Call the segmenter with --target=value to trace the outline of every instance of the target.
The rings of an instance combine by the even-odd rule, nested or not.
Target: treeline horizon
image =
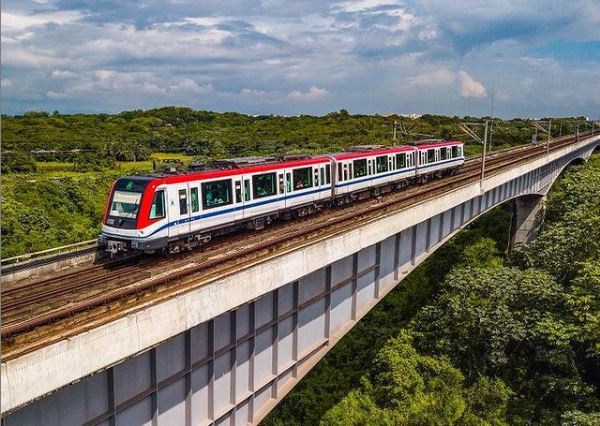
[[[269,115],[253,115],[231,112],[224,113],[180,107],[164,107],[155,109],[126,111],[116,114],[63,114],[32,111],[18,116],[2,115],[2,149],[5,161],[2,166],[3,173],[35,171],[35,162],[54,161],[66,161],[84,164],[99,162],[109,165],[116,161],[147,161],[153,152],[183,153],[193,157],[198,162],[208,162],[216,159],[260,155],[313,154],[344,151],[348,146],[363,144],[393,145],[424,138],[463,139],[469,146],[466,152],[471,155],[481,151],[480,144],[469,139],[458,126],[462,122],[482,123],[492,117],[452,116],[425,114],[415,119],[394,114],[386,115],[351,114],[345,109],[320,116],[308,115],[289,116]],[[532,120],[515,118],[508,120],[494,118],[491,130],[493,148],[504,148],[531,142],[537,133]],[[553,119],[551,133],[553,137],[576,132],[578,127],[582,131],[590,126],[585,117]],[[393,123],[396,122],[397,140],[393,140]],[[548,137],[540,132],[538,139]]]

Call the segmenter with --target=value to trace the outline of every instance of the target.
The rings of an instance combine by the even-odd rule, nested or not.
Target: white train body
[[[464,163],[463,144],[458,141],[444,141],[415,146],[403,146],[388,148],[359,147],[355,151],[321,156],[282,160],[253,158],[225,160],[218,169],[169,175],[133,176],[118,179],[111,190],[104,217],[100,241],[111,252],[134,250],[153,251],[159,249],[174,251],[192,247],[208,240],[215,234],[225,233],[241,227],[260,229],[273,220],[281,217],[302,216],[336,204],[342,204],[419,182],[428,178],[455,170]]]

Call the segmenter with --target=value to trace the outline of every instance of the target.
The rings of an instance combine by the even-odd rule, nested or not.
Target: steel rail
[[[108,289],[89,298],[48,310],[38,315],[27,312],[26,318],[3,319],[2,334],[3,339],[35,327],[100,305],[104,305],[115,300],[171,282],[226,262],[234,258],[265,250],[283,239],[288,241],[331,226],[331,222],[327,220],[310,226],[304,226],[293,232],[287,232],[280,236],[274,231],[272,238],[263,238],[261,241],[239,251],[232,251],[230,247],[226,247],[227,253],[220,252],[212,253],[211,259],[196,263],[192,269],[183,269],[167,276],[148,277],[146,272],[146,277],[124,287]],[[449,184],[458,187],[478,176],[476,160],[467,162],[468,172],[463,169],[460,174],[432,181],[427,185],[418,186],[406,191],[393,193],[399,197],[377,204],[378,209],[384,208],[416,199],[443,189],[448,190]],[[525,161],[532,157],[538,157],[545,154],[543,146],[528,146],[528,156],[517,156],[495,155],[489,172],[520,162]],[[122,275],[118,270],[114,276],[110,274],[91,281],[67,283],[64,288],[48,293],[52,297],[95,285],[111,282],[120,277],[125,277],[136,269],[131,269]],[[345,208],[335,223],[345,222],[368,213],[373,213],[371,207],[361,208],[365,204],[359,203]],[[44,300],[44,296],[36,295],[24,299],[23,303],[13,300],[8,312],[21,310],[32,304],[38,304]],[[556,141],[551,145],[553,150],[559,149],[571,142],[570,140]],[[352,210],[348,207],[358,207]],[[189,262],[186,256],[184,262]]]

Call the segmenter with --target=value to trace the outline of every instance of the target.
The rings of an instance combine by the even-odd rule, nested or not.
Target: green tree
[[[596,262],[585,262],[580,265],[580,270],[579,274],[572,282],[566,297],[567,304],[571,311],[573,316],[573,328],[576,339],[584,344],[587,348],[587,354],[595,357],[600,361],[600,263]]]

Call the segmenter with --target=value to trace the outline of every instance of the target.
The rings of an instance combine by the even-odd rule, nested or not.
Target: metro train
[[[352,147],[345,152],[318,156],[254,157],[220,160],[208,166],[192,167],[187,172],[128,176],[117,179],[111,189],[105,210],[99,243],[112,255],[126,251],[134,251],[174,253],[206,243],[213,237],[240,229],[261,229],[274,220],[305,216],[336,205],[341,205],[419,183],[431,178],[453,173],[464,163],[463,142],[430,140],[418,144],[390,147],[367,145]]]

